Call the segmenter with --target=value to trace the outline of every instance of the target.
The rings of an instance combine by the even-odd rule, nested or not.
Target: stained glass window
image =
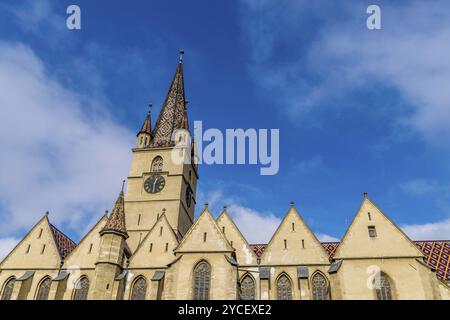
[[[244,300],[255,300],[255,284],[254,280],[251,276],[247,275],[242,279],[241,284],[241,299]]]
[[[47,277],[40,283],[36,297],[36,300],[48,300],[50,289],[51,283],[51,279],[48,277]]]
[[[75,286],[75,290],[73,298],[73,300],[87,300],[89,289],[89,282],[88,278],[84,276],[85,277],[81,277],[77,282]]]
[[[209,300],[210,278],[211,275],[209,263],[202,261],[195,266],[194,273],[194,300]]]
[[[325,277],[325,276],[318,272],[313,275],[312,280],[313,301],[314,300],[329,300],[329,292],[328,283]]]
[[[131,300],[145,300],[147,289],[147,283],[145,278],[143,277],[139,277],[135,282],[133,286],[131,297]]]
[[[15,278],[10,278],[6,283],[4,286],[3,291],[1,298],[1,300],[10,300],[12,295],[15,283]]]
[[[381,273],[375,277],[375,287],[377,300],[392,300],[392,295],[391,286],[388,278],[385,274]]]
[[[152,163],[152,171],[155,172],[161,172],[163,168],[163,160],[160,156],[156,156],[158,157],[155,157]]]
[[[280,300],[292,300],[292,289],[291,282],[288,277],[284,274],[278,278],[277,285],[277,299]]]

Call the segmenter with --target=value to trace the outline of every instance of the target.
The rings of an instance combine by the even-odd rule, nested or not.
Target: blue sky
[[[75,239],[79,239],[113,202],[129,169],[130,151],[150,100],[154,105],[154,119],[161,106],[175,69],[180,48],[186,50],[184,68],[190,121],[203,120],[203,128],[280,128],[280,172],[274,176],[259,176],[259,167],[248,165],[201,166],[197,212],[207,200],[216,216],[226,203],[238,225],[251,242],[267,242],[292,201],[315,233],[323,240],[341,238],[366,193],[414,239],[450,238],[450,167],[448,163],[450,148],[450,22],[445,15],[450,6],[446,0],[425,4],[420,1],[375,1],[382,9],[382,30],[370,31],[366,28],[366,7],[372,3],[361,1],[223,1],[139,1],[40,1],[2,1],[0,8],[0,99],[4,123],[0,129],[1,158],[0,181],[0,252],[5,253],[48,209],[52,221]],[[69,4],[79,4],[82,14],[82,30],[70,31],[65,28],[66,9]]]

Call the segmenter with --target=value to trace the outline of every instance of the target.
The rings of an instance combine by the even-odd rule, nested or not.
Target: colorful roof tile
[[[151,123],[151,115],[149,111],[145,119],[140,131],[139,130],[138,136],[141,133],[145,133],[150,135],[152,134]]]
[[[153,138],[149,147],[164,147],[173,145],[172,135],[175,130],[182,128],[183,122],[187,122],[187,115],[185,115],[185,109],[186,103],[184,91],[184,83],[182,65],[181,60],[178,65],[171,85],[153,131]]]
[[[438,241],[434,240],[435,241],[413,241],[416,246],[422,251],[425,256],[423,261],[434,270],[435,268],[437,277],[445,281],[450,281],[450,240],[442,240]],[[323,242],[322,245],[327,251],[330,257],[332,257],[340,243],[341,242]],[[250,246],[258,257],[261,256],[268,244],[252,244]]]
[[[53,225],[51,223],[50,226],[60,255],[63,260],[74,250],[77,245],[74,241],[73,241],[67,236]]]
[[[107,232],[111,232],[118,233],[128,238],[128,234],[126,228],[125,220],[124,201],[124,193],[122,189],[117,199],[111,214],[106,224],[100,233],[102,234]]]

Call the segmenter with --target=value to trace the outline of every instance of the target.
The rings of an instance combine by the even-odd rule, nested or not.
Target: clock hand
[[[154,181],[152,188],[152,191],[155,192],[156,192],[155,188],[157,180],[157,178],[155,178]]]

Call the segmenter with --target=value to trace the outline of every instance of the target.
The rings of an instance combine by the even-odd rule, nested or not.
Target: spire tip
[[[180,56],[179,63],[182,64],[183,60],[184,50],[182,49],[180,49],[179,54],[180,52]]]

